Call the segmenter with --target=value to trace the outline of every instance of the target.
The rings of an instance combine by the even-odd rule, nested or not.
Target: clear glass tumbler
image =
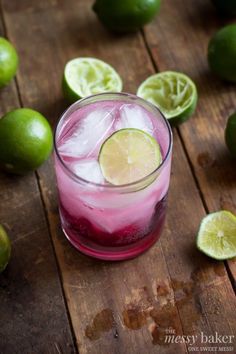
[[[136,96],[124,93],[104,93],[79,100],[67,109],[61,117],[56,128],[54,138],[54,155],[59,201],[59,209],[62,228],[67,238],[78,250],[87,255],[104,260],[122,260],[132,258],[142,253],[152,246],[159,238],[164,223],[170,175],[172,148],[172,133],[168,122],[162,114],[155,106]],[[124,128],[135,128],[142,129],[153,135],[160,145],[162,156],[162,163],[157,169],[143,179],[133,183],[120,186],[112,185],[103,180],[99,169],[98,156],[101,145],[115,131]]]

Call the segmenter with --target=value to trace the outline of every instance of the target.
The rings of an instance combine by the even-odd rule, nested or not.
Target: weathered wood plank
[[[160,284],[165,284],[168,274],[160,247],[145,266],[141,263],[142,257],[132,262],[110,265],[95,261],[82,256],[69,245],[59,229],[59,224],[57,208],[55,197],[55,182],[50,164],[39,171],[40,181],[45,197],[52,232],[59,261],[61,267],[65,290],[80,353],[128,353],[131,345],[133,353],[142,353],[145,342],[150,353],[157,351],[152,341],[156,344],[163,339],[155,331],[155,313],[151,313],[155,308],[159,309],[159,301],[156,297],[156,290],[152,288],[152,283],[145,276],[149,273],[149,269],[153,269],[153,286]],[[31,1],[32,7],[27,16],[27,25],[36,30],[26,34],[25,25],[25,12],[9,10],[9,4],[4,4],[5,15],[9,29],[10,36],[17,41],[24,36],[24,46],[19,43],[18,47],[19,53],[31,43],[31,51],[27,53],[28,58],[27,62],[21,69],[19,76],[19,84],[24,104],[39,109],[54,121],[58,118],[61,107],[57,110],[56,106],[61,94],[60,87],[61,75],[64,63],[72,56],[76,55],[72,42],[78,39],[71,32],[75,23],[69,27],[68,20],[71,24],[75,14],[75,8],[71,7],[72,3],[56,8],[39,11]],[[170,323],[181,333],[181,326],[173,298],[173,292],[168,282],[166,286],[170,292],[171,303],[170,308],[163,309],[162,316],[165,312],[173,316]],[[26,87],[26,79],[34,75],[32,82],[41,82],[39,86],[34,87],[36,98],[40,94],[41,99],[35,102],[31,94],[31,90]],[[85,39],[78,28],[78,34],[84,41],[84,52],[79,55],[88,55],[95,45],[90,39],[85,47]],[[171,353],[174,348],[180,352],[185,352],[184,344],[176,344],[171,348],[163,346],[162,353]],[[53,43],[41,41],[56,27],[57,34],[51,34],[55,41],[53,47],[55,52],[50,51]],[[107,47],[113,37],[107,36],[105,31],[98,26],[95,31],[100,30],[100,41],[107,41]],[[136,57],[139,53],[139,45],[141,45],[141,37],[134,41],[131,49]],[[108,57],[101,51],[103,59],[115,64],[117,60],[108,49]],[[89,23],[83,22],[80,26],[92,26],[88,18]],[[83,4],[81,16],[83,11],[88,12],[88,7]],[[44,56],[43,60],[39,55],[44,47]],[[52,74],[57,79],[47,81]],[[119,53],[114,44],[113,48],[116,52],[118,59]],[[135,85],[132,72],[130,82]],[[126,38],[125,43],[127,48],[130,40]],[[41,72],[35,69],[42,64]],[[117,39],[123,47],[123,39]],[[136,263],[138,268],[137,275],[133,277],[136,272]],[[130,74],[127,66],[126,77]],[[89,33],[89,29],[84,28],[85,33]],[[140,61],[140,68],[143,62],[143,57]],[[17,28],[14,28],[13,23],[17,23]],[[60,68],[55,67],[54,60]],[[56,72],[52,73],[52,66]],[[144,69],[143,78],[145,75],[146,69]],[[155,273],[158,268],[158,277]],[[140,272],[145,267],[146,271]],[[68,37],[72,38],[69,42]],[[122,280],[126,275],[126,279]]]
[[[95,261],[79,254],[68,243],[60,230],[56,199],[55,182],[50,162],[39,170],[40,183],[44,197],[56,252],[61,270],[67,300],[80,353],[151,353],[181,353],[186,351],[184,344],[163,345],[165,330],[171,327],[179,334],[199,334],[202,330],[207,336],[216,330],[221,334],[233,334],[235,303],[233,291],[223,265],[211,262],[196,251],[194,241],[197,228],[200,220],[204,214],[204,210],[177,134],[175,135],[174,158],[167,224],[160,243],[156,245],[147,253],[132,261],[114,264]],[[20,3],[4,1],[5,16],[10,36],[17,44],[18,49],[27,59],[22,65],[19,75],[19,84],[24,104],[38,108],[55,122],[62,108],[60,84],[63,67],[66,61],[76,56],[96,56],[109,62],[115,66],[125,80],[125,90],[135,92],[139,83],[147,76],[154,72],[140,35],[112,36],[102,28],[91,11],[91,1],[47,1],[39,2],[25,0]],[[32,79],[29,88],[27,77]]]
[[[0,354],[13,354],[22,353],[26,354],[39,353],[76,353],[72,338],[56,264],[54,252],[52,247],[36,178],[33,173],[24,177],[8,176],[1,172],[0,177],[0,223],[4,225],[9,233],[12,243],[12,256],[8,267],[0,276]],[[6,112],[19,106],[15,82],[13,82],[8,86],[0,91],[0,117]],[[0,35],[3,35],[3,31],[0,20]]]
[[[236,90],[235,85],[222,82],[210,73],[207,62],[207,47],[210,38],[218,29],[227,24],[226,19],[219,19],[211,3],[203,0],[192,2],[179,0],[175,1],[175,6],[168,0],[163,3],[160,16],[146,28],[145,32],[149,48],[157,65],[160,70],[173,69],[182,71],[190,75],[196,83],[199,91],[199,100],[197,114],[190,120],[180,127],[180,131],[207,206],[210,212],[222,209],[230,210],[236,214],[236,174],[235,163],[230,157],[224,142],[224,131],[228,116],[236,111]],[[235,261],[229,261],[229,267],[236,280]]]

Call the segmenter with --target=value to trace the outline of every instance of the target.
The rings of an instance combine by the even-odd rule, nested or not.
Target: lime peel
[[[132,32],[137,30],[153,19],[155,15],[159,12],[161,0],[112,0],[114,1],[106,0],[96,0],[93,6],[93,9],[102,23],[109,29],[116,32]]]
[[[213,36],[209,42],[208,47],[208,61],[209,67],[213,73],[222,79],[231,82],[236,82],[236,64],[235,66],[236,58],[236,48],[235,44],[236,38],[236,24],[231,24],[226,26],[225,26],[216,32]]]
[[[151,174],[162,162],[162,157],[159,144],[154,137],[141,130],[132,128],[118,130],[114,133],[105,141],[101,147],[99,155],[99,161],[102,173],[105,179],[112,184],[117,185],[122,185],[135,182]]]
[[[53,137],[50,125],[46,118],[38,112],[28,108],[19,108],[5,114],[0,120],[0,168],[8,172],[18,174],[24,174],[36,169],[48,158],[52,150],[53,144]]]
[[[0,273],[5,269],[7,265],[10,258],[11,250],[11,246],[9,238],[5,230],[1,224],[0,226]]]
[[[19,60],[18,55],[15,48],[14,47],[8,40],[2,37],[0,37],[0,88],[1,88],[8,84],[12,79],[15,75],[18,68]]]
[[[225,141],[228,148],[232,156],[232,157],[236,158],[236,113],[233,113],[228,119],[227,124],[225,130]]]
[[[209,214],[202,220],[197,237],[197,245],[198,249],[207,255],[215,259],[219,260],[223,260],[232,258],[236,256],[236,216],[228,211],[224,210]]]

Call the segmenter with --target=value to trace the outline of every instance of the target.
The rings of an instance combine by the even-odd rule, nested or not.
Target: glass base
[[[88,256],[98,259],[112,261],[118,261],[130,259],[134,258],[148,250],[152,246],[157,242],[160,236],[163,227],[164,219],[159,231],[154,233],[156,234],[150,234],[146,236],[141,240],[140,240],[134,244],[131,244],[127,246],[111,248],[107,247],[101,247],[101,248],[96,245],[95,244],[93,248],[93,243],[86,241],[86,245],[83,241],[83,238],[77,236],[70,233],[70,234],[64,229],[62,229],[65,235],[71,244],[78,250],[82,253]]]
[[[79,219],[70,216],[60,202],[60,213],[62,224],[62,228],[65,235],[71,244],[82,253],[95,258],[103,260],[116,261],[130,259],[135,257],[141,254],[150,248],[159,238],[163,229],[166,211],[166,196],[162,200],[157,203],[154,214],[148,229],[146,232],[138,232],[134,225],[129,225],[124,229],[112,234],[109,234],[95,228],[88,220],[79,218]]]

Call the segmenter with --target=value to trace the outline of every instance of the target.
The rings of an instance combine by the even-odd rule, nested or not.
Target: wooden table
[[[91,9],[92,0],[1,0],[0,34],[8,37],[17,48],[20,58],[20,67],[15,81],[0,91],[0,115],[14,108],[21,106],[33,108],[42,112],[54,126],[66,105],[62,97],[61,80],[64,65],[69,59],[79,56],[91,56],[100,58],[114,66],[124,79],[124,91],[135,93],[139,84],[148,76],[159,70],[172,69],[182,71],[190,75],[196,83],[199,91],[199,100],[197,112],[190,120],[174,130],[174,153],[167,222],[161,240],[145,254],[131,261],[112,263],[100,262],[81,255],[67,242],[60,228],[57,206],[56,189],[52,161],[48,161],[36,172],[23,177],[0,175],[0,221],[7,229],[12,240],[13,251],[9,266],[0,277],[0,354],[62,353],[99,354],[118,354],[186,353],[191,351],[190,345],[179,340],[175,343],[165,344],[165,337],[168,332],[175,337],[185,335],[197,335],[197,341],[193,347],[203,346],[200,335],[236,335],[236,306],[235,289],[236,265],[234,261],[216,262],[199,253],[195,246],[195,239],[200,221],[209,212],[224,209],[236,212],[236,174],[235,163],[230,158],[224,143],[224,129],[228,115],[236,110],[236,85],[224,84],[211,75],[207,67],[206,54],[208,40],[215,30],[227,22],[218,18],[210,1],[170,0],[163,1],[160,15],[140,33],[119,36],[110,34],[98,21]],[[233,352],[236,353],[236,339],[232,338]]]

